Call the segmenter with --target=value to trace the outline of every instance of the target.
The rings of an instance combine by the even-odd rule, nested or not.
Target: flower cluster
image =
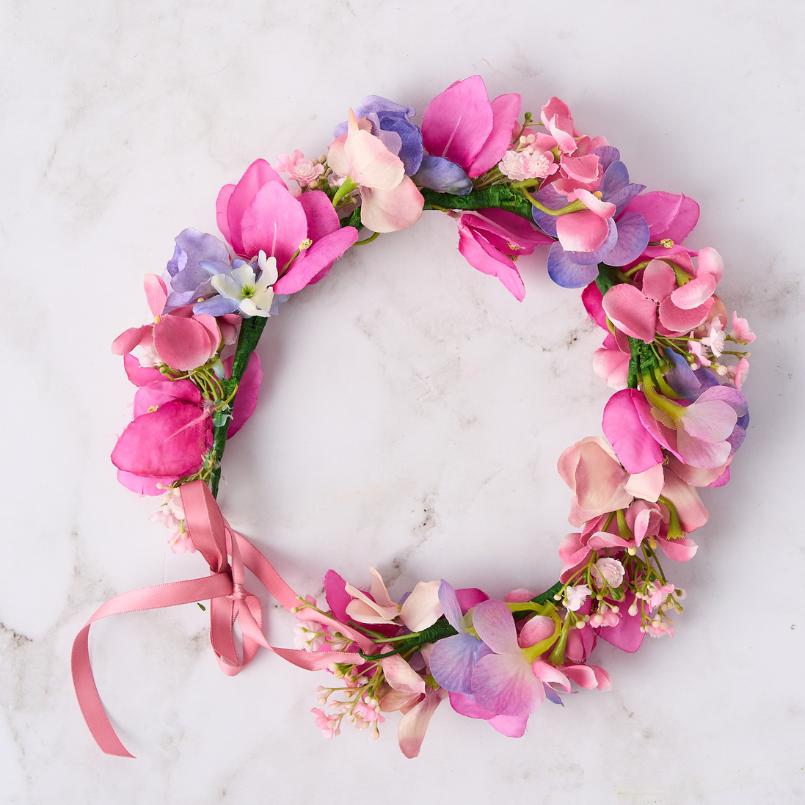
[[[396,601],[376,570],[368,590],[350,584],[332,570],[324,577],[325,604],[307,598],[299,606],[298,646],[315,654],[340,653],[330,669],[338,683],[320,689],[314,719],[325,736],[338,735],[345,720],[376,735],[388,712],[400,711],[400,748],[409,758],[417,754],[430,718],[443,700],[463,716],[484,720],[503,735],[522,736],[530,715],[546,700],[558,704],[575,688],[606,690],[610,683],[605,670],[589,661],[599,638],[627,652],[638,651],[645,637],[670,636],[685,593],[667,577],[663,561],[689,561],[698,550],[692,537],[709,519],[698,490],[725,485],[750,421],[744,388],[754,334],[745,318],[728,310],[716,292],[725,267],[718,251],[685,245],[700,216],[694,199],[633,183],[618,150],[602,137],[579,133],[568,106],[555,96],[541,107],[538,118],[522,112],[520,94],[489,95],[479,75],[451,84],[428,104],[419,124],[412,108],[375,95],[347,111],[323,156],[311,160],[297,149],[271,165],[261,158],[218,194],[215,214],[223,239],[189,228],[180,233],[163,275],[146,277],[145,290],[152,320],[122,333],[112,345],[136,389],[133,417],[111,454],[122,483],[141,494],[165,495],[158,516],[169,528],[176,550],[192,550],[176,487],[202,479],[216,492],[224,446],[255,410],[262,374],[255,348],[268,318],[292,295],[323,279],[349,247],[413,225],[425,209],[439,210],[457,221],[459,251],[472,267],[497,279],[518,300],[526,294],[519,260],[545,245],[548,275],[562,287],[581,288],[582,303],[605,337],[593,358],[594,371],[614,390],[603,411],[603,436],[583,438],[562,453],[557,467],[572,496],[569,520],[575,530],[561,541],[559,581],[541,594],[519,589],[498,600],[475,588],[457,589],[440,579],[420,583]]]

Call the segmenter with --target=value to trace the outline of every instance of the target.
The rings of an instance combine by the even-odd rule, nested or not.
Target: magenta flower
[[[275,258],[281,276],[272,288],[277,295],[294,293],[324,277],[338,258],[357,240],[358,232],[354,227],[341,227],[339,218],[327,195],[321,191],[306,191],[296,198],[290,192],[279,174],[265,160],[257,159],[249,166],[237,184],[223,185],[216,202],[218,227],[236,254],[249,260],[263,250],[267,256]]]
[[[537,230],[521,217],[513,213],[497,209],[487,209],[479,212],[462,214],[459,219],[459,251],[472,266],[483,273],[497,277],[507,290],[520,301],[525,297],[525,287],[521,276],[515,265],[518,256],[531,254],[538,245],[550,243],[551,239]]]
[[[194,315],[188,310],[176,311],[170,314],[163,314],[167,297],[167,290],[164,282],[157,275],[149,274],[145,276],[145,294],[154,319],[153,323],[127,329],[113,341],[112,350],[115,354],[126,355],[139,347],[158,361],[180,371],[189,371],[204,365],[218,353],[222,340],[221,331],[215,318],[207,314]]]
[[[111,456],[112,463],[118,468],[118,480],[132,491],[147,495],[160,495],[173,482],[200,469],[204,454],[211,448],[213,431],[211,412],[206,408],[199,389],[189,380],[169,380],[156,369],[144,367],[131,355],[125,355],[124,362],[129,379],[138,387],[134,400],[134,418],[119,437]],[[262,371],[258,354],[253,353],[239,386],[232,410],[232,420],[228,433],[230,437],[236,434],[255,410],[262,380]],[[224,365],[231,372],[231,357]]]
[[[496,165],[510,146],[519,116],[521,103],[520,94],[514,93],[501,95],[490,101],[482,76],[476,75],[455,82],[431,101],[425,110],[422,125],[422,135],[425,148],[431,155],[445,158],[463,168],[471,178],[478,177]]]

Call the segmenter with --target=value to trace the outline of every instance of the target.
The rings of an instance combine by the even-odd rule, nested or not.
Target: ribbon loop
[[[71,663],[74,686],[79,705],[90,732],[101,749],[108,754],[126,757],[133,757],[120,740],[111,724],[95,684],[89,653],[89,633],[93,622],[112,615],[162,608],[210,600],[210,644],[225,675],[235,675],[253,659],[260,648],[268,649],[297,666],[311,670],[324,668],[335,663],[359,663],[361,659],[358,653],[329,651],[309,652],[272,646],[263,634],[261,603],[245,586],[245,570],[249,569],[270,594],[288,611],[295,612],[303,602],[260,551],[248,540],[230,527],[206,484],[199,480],[181,486],[180,491],[190,538],[209,566],[210,574],[205,577],[164,584],[123,593],[107,601],[96,610],[78,633],[73,643]],[[367,651],[372,645],[368,638],[340,624],[341,633],[353,633],[355,642]],[[235,624],[240,626],[241,646],[239,655],[235,633]]]

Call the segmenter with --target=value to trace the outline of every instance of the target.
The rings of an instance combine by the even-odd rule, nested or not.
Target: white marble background
[[[797,2],[578,2],[572,3],[362,2],[2,2],[0,6],[0,248],[2,256],[2,570],[0,574],[0,802],[37,804],[410,802],[784,803],[805,801],[802,498],[803,300],[803,5]],[[95,628],[93,652],[100,690],[137,761],[104,757],[89,738],[73,698],[67,659],[72,636],[101,599],[131,588],[200,573],[200,559],[172,556],[150,515],[154,505],[118,487],[107,454],[128,417],[131,390],[107,344],[120,329],[145,317],[140,274],[161,269],[182,226],[214,230],[214,194],[257,156],[273,157],[296,146],[318,154],[348,105],[373,92],[420,106],[451,80],[481,72],[493,92],[519,90],[533,111],[554,92],[569,101],[583,130],[605,134],[620,147],[634,177],[653,187],[692,194],[705,210],[694,243],[717,245],[729,266],[722,290],[760,332],[748,388],[754,423],[728,488],[706,495],[712,514],[697,561],[674,574],[691,595],[674,640],[649,643],[637,658],[602,647],[599,657],[615,678],[613,693],[586,693],[535,715],[526,738],[515,742],[443,708],[435,717],[420,760],[408,763],[397,752],[393,717],[378,745],[349,732],[330,744],[321,739],[308,713],[318,679],[265,655],[235,680],[221,676],[207,644],[205,617],[195,608],[123,617]],[[259,413],[228,451],[222,504],[236,525],[253,535],[299,589],[316,592],[322,570],[332,565],[359,582],[371,561],[393,577],[397,592],[419,578],[441,576],[501,593],[517,585],[547,586],[555,577],[569,496],[553,469],[560,450],[580,436],[597,432],[607,390],[591,373],[590,358],[599,337],[585,320],[576,294],[550,284],[538,259],[525,269],[529,297],[522,305],[462,262],[452,222],[430,212],[414,231],[386,237],[345,259],[328,280],[292,302],[271,323],[260,350],[269,372]],[[290,639],[289,621],[272,615],[273,637]]]

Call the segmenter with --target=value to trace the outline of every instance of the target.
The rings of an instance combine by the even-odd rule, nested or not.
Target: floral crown
[[[163,275],[148,274],[144,289],[153,320],[123,332],[112,344],[135,388],[133,417],[111,453],[121,484],[142,495],[162,496],[158,514],[169,528],[174,551],[199,551],[211,568],[207,576],[122,594],[101,605],[77,636],[73,650],[73,680],[87,724],[104,752],[129,756],[108,719],[93,680],[88,645],[91,623],[113,614],[209,600],[212,646],[225,673],[236,674],[264,647],[304,669],[329,671],[334,682],[321,686],[313,717],[324,735],[337,736],[345,720],[376,735],[389,712],[399,711],[399,745],[406,757],[417,756],[430,718],[445,699],[456,714],[484,720],[504,736],[522,736],[531,713],[546,700],[556,704],[576,688],[606,690],[611,682],[605,670],[591,661],[599,638],[627,652],[637,652],[645,638],[671,635],[671,615],[682,611],[683,591],[666,576],[663,560],[689,561],[698,549],[690,535],[709,519],[697,489],[725,485],[748,425],[747,403],[741,391],[750,364],[744,347],[755,338],[746,320],[728,312],[716,292],[724,267],[718,251],[683,245],[699,219],[699,204],[684,195],[650,190],[632,181],[618,150],[601,137],[579,134],[567,104],[554,96],[540,109],[539,120],[521,112],[521,95],[512,92],[490,99],[481,76],[451,84],[428,104],[419,125],[411,107],[370,95],[336,127],[326,155],[312,161],[297,150],[275,162],[253,161],[238,182],[221,188],[215,206],[222,239],[189,228],[180,233]],[[603,437],[586,437],[561,453],[557,469],[571,491],[570,523],[577,529],[561,542],[559,580],[542,592],[520,588],[496,599],[477,587],[457,588],[438,575],[395,598],[373,567],[368,588],[349,583],[332,569],[324,575],[322,600],[296,594],[259,550],[226,522],[216,501],[225,446],[254,413],[263,376],[256,347],[266,324],[290,297],[323,279],[346,250],[415,224],[424,210],[439,210],[457,221],[459,251],[473,268],[497,278],[518,301],[526,295],[518,261],[545,245],[550,279],[565,288],[579,288],[586,311],[604,335],[593,357],[593,369],[614,391],[603,411]],[[246,569],[298,620],[296,648],[274,647],[265,637],[260,602],[246,587]]]

